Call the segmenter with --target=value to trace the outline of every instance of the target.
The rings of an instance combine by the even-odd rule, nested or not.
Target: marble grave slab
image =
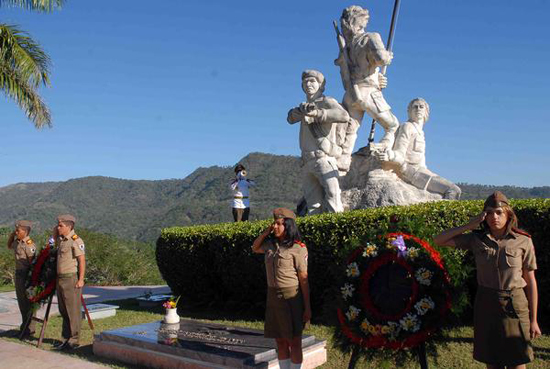
[[[263,338],[263,331],[181,319],[180,323],[172,324],[166,324],[159,321],[102,332],[95,336],[93,347],[94,354],[137,365],[158,368],[278,368],[275,340]],[[326,362],[326,341],[319,341],[313,336],[303,336],[302,342],[304,354],[303,368],[314,368]]]

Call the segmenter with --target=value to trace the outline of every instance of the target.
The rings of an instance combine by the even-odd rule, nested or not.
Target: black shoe
[[[6,333],[6,337],[18,337],[20,335],[20,331],[16,330],[12,330]]]
[[[62,341],[64,342],[59,342],[53,345],[53,349],[56,350],[63,350],[64,348],[68,343],[68,341]]]
[[[22,340],[29,339],[34,336],[34,332],[28,332],[28,331],[18,337],[20,338],[18,339]]]
[[[66,343],[61,349],[61,350],[66,351],[74,350],[80,346],[79,344],[75,344],[67,342]]]

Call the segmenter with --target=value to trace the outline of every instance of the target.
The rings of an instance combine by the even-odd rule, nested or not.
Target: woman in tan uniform
[[[477,270],[478,289],[474,309],[474,359],[487,364],[487,368],[526,368],[525,364],[533,360],[533,353],[530,341],[541,335],[537,320],[538,289],[534,271],[537,269],[534,247],[529,235],[517,228],[517,218],[510,206],[507,198],[501,192],[497,191],[486,199],[482,213],[472,219],[465,225],[445,231],[433,239],[436,244],[442,246],[449,246],[471,250],[474,254]]]
[[[290,210],[283,208],[278,208],[273,211],[274,221],[254,242],[252,248],[253,252],[265,254],[265,262],[268,286],[264,335],[269,338],[275,338],[278,350],[279,367],[283,369],[294,368],[300,368],[303,360],[302,347],[302,333],[304,326],[311,318],[311,314],[307,268],[307,260],[308,254],[306,246],[301,241],[301,237],[295,222],[296,215]]]

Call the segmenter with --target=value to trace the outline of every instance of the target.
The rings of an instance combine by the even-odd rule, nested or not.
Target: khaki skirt
[[[267,338],[280,338],[291,339],[302,335],[304,325],[303,318],[304,309],[302,293],[298,286],[286,288],[273,288],[269,287],[267,292],[266,313],[264,329],[264,336]]]
[[[524,290],[520,288],[508,291],[490,289],[479,285],[476,297],[474,309],[474,359],[487,364],[501,366],[515,366],[528,363],[533,360],[533,352],[530,341],[530,325],[528,303]]]

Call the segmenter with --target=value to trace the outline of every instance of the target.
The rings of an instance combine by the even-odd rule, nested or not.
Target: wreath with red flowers
[[[450,283],[449,276],[442,263],[440,254],[425,241],[410,234],[398,232],[388,234],[366,243],[353,251],[347,261],[346,276],[341,288],[341,302],[337,312],[340,325],[340,331],[337,337],[341,344],[357,346],[368,349],[382,348],[396,350],[412,348],[424,343],[441,325],[443,319],[451,306]]]
[[[38,256],[34,260],[29,272],[27,280],[26,293],[29,300],[35,309],[40,304],[44,303],[55,291],[57,272],[57,262],[56,258],[57,254],[57,250],[53,248],[52,242],[50,240],[50,244],[43,248]]]

